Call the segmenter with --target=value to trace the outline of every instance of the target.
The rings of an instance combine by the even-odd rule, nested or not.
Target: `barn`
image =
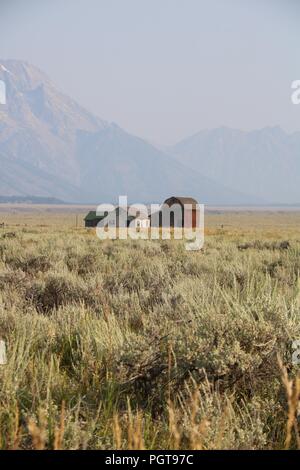
[[[165,200],[158,213],[151,214],[151,226],[168,226],[181,228],[185,227],[188,228],[197,228],[197,213],[199,219],[199,211],[198,202],[194,198],[190,197],[182,197],[174,196]],[[172,211],[172,206],[173,208],[178,205],[181,209],[177,217]]]

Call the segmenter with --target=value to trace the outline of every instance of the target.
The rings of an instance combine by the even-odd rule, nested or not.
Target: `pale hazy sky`
[[[291,82],[300,78],[300,0],[63,0],[0,0],[0,58],[24,59],[43,69],[60,88],[103,119],[115,122],[130,132],[160,144],[173,143],[200,130],[224,125],[242,129],[251,129],[280,124],[287,131],[300,130],[300,106],[291,105]]]

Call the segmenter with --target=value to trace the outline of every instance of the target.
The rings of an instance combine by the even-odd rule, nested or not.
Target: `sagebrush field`
[[[0,231],[0,337],[6,341],[8,364],[0,367],[0,448],[5,449],[143,449],[263,449],[296,448],[299,443],[297,418],[300,389],[296,366],[292,365],[292,341],[300,339],[300,212],[283,213],[210,213],[206,219],[206,237],[204,249],[198,252],[187,252],[182,241],[98,241],[93,230],[86,230],[81,226],[83,212],[41,210],[37,211],[12,210],[5,207],[0,210],[0,222],[7,223]]]

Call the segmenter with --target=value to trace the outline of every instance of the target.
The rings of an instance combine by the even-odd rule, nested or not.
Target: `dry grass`
[[[75,228],[76,218],[72,212],[60,213],[0,212],[0,220],[10,224],[4,230],[0,229],[0,335],[7,342],[8,364],[0,367],[0,448],[5,449],[229,449],[271,449],[299,447],[298,413],[300,388],[297,367],[291,364],[291,341],[300,338],[300,214],[212,214],[207,217],[206,242],[203,251],[189,253],[181,241],[99,241],[93,232]]]

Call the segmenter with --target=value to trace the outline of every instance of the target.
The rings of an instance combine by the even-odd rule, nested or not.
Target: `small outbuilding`
[[[197,220],[198,202],[194,198],[190,197],[177,197],[173,196],[165,200],[164,205],[171,207],[176,204],[180,206],[182,210],[182,217],[180,223],[179,221],[179,226],[182,227],[192,228],[196,228],[197,224]]]
[[[85,227],[88,228],[97,227],[98,223],[105,217],[103,216],[97,216],[97,215],[96,211],[90,211],[86,216],[84,219],[85,223]]]
[[[167,226],[181,228],[197,228],[197,218],[199,218],[199,209],[198,202],[194,198],[190,197],[178,197],[174,196],[165,200],[165,201],[158,212],[151,214],[151,226],[161,226],[159,227]]]

